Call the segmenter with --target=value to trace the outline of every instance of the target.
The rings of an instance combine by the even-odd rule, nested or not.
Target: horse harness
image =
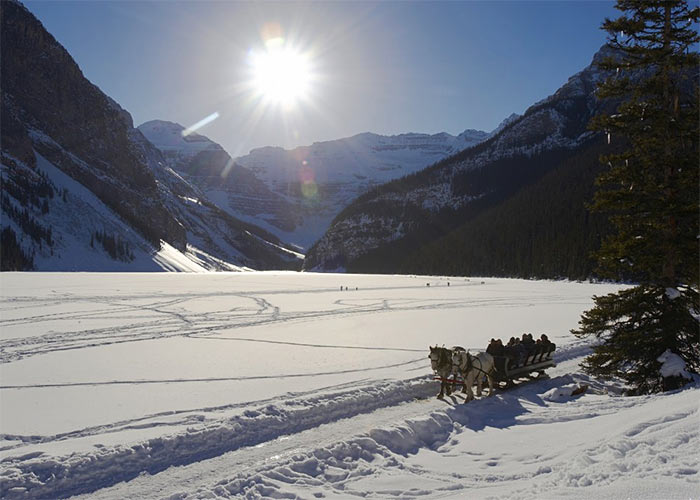
[[[464,372],[468,373],[472,368],[488,376],[488,373],[483,370],[481,360],[477,356],[473,356],[466,352],[466,358],[467,360]],[[479,367],[475,367],[473,360],[477,360],[479,363]]]

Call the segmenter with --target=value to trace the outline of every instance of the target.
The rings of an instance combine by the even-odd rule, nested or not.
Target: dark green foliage
[[[44,215],[49,212],[49,200],[55,196],[55,187],[43,172],[37,172],[29,168],[24,168],[19,165],[9,156],[3,155],[2,159],[3,165],[3,174],[0,179],[2,190],[0,197],[0,206],[4,214],[11,219],[29,236],[40,246],[43,241],[51,247],[53,243],[51,227],[47,227],[34,217],[38,214]]]
[[[686,361],[688,370],[697,373],[700,369],[700,349],[697,336],[698,323],[689,310],[687,301],[679,298],[672,300],[668,297],[665,288],[651,285],[640,285],[617,293],[595,298],[596,307],[585,314],[581,321],[581,332],[587,332],[605,340],[583,364],[585,370],[603,377],[622,377],[631,387],[632,394],[663,391],[664,382],[659,373],[660,363],[656,360],[667,348],[679,355]],[[697,291],[690,289],[683,289],[691,303],[698,300]]]
[[[33,257],[26,255],[18,242],[14,231],[9,226],[4,228],[0,234],[0,271],[24,271],[33,269]]]
[[[94,247],[94,241],[99,242],[105,251],[109,254],[112,259],[128,262],[134,259],[134,255],[130,248],[129,243],[121,239],[119,235],[112,235],[103,230],[99,232],[99,230],[91,234],[91,247]]]
[[[397,217],[412,222],[407,236],[364,254],[352,262],[344,264],[350,272],[410,273],[581,279],[591,275],[593,266],[589,255],[598,245],[605,226],[604,217],[590,217],[583,205],[591,200],[593,179],[600,169],[597,160],[601,139],[597,138],[577,149],[547,151],[534,156],[522,155],[495,160],[485,167],[460,173],[455,176],[454,189],[458,195],[486,194],[457,209],[444,209],[437,213],[421,209],[407,203],[398,214],[396,204],[376,202],[354,202],[335,219],[352,216],[355,212]],[[377,189],[409,192],[426,170],[382,186]]]
[[[616,72],[600,89],[599,96],[626,97],[615,114],[595,117],[594,128],[605,131],[614,141],[620,135],[630,142],[630,148],[619,154],[609,154],[601,159],[610,168],[597,180],[602,189],[596,193],[594,209],[610,213],[618,233],[604,242],[599,259],[601,271],[611,278],[631,277],[640,281],[665,282],[667,286],[697,281],[698,109],[697,79],[698,53],[687,50],[699,39],[689,22],[691,17],[697,19],[699,9],[689,12],[685,2],[618,1],[618,9],[631,12],[615,21],[607,20],[603,27],[611,33],[610,44],[622,54],[621,60],[609,59],[602,66]]]
[[[493,276],[584,279],[593,275],[594,261],[590,255],[600,244],[601,236],[609,230],[604,216],[589,213],[585,207],[593,195],[593,179],[603,169],[596,160],[603,147],[602,139],[598,137],[572,157],[567,159],[536,183],[526,187],[502,203],[485,211],[443,238],[431,243],[412,255],[402,266],[401,271],[406,273]]]
[[[595,308],[583,314],[580,330],[572,332],[580,336],[593,335],[605,340],[586,361],[585,367],[592,374],[622,377],[638,393],[662,390],[656,358],[668,349],[683,357],[691,371],[699,371],[698,321],[692,316],[699,310],[698,287],[700,283],[698,263],[698,142],[700,138],[698,106],[698,53],[693,50],[700,39],[694,27],[700,16],[700,8],[691,8],[683,1],[618,0],[617,8],[626,14],[615,20],[606,20],[602,28],[609,32],[609,44],[620,56],[602,62],[603,69],[614,70],[614,75],[601,86],[599,96],[624,99],[615,114],[598,116],[592,126],[610,135],[612,141],[621,136],[629,146],[621,153],[614,152],[602,157],[606,169],[597,181],[600,188],[595,195],[593,209],[608,214],[616,231],[605,239],[598,255],[599,273],[614,279],[632,279],[640,284],[635,288],[595,299]]]
[[[3,176],[1,182],[3,192],[11,196],[23,206],[29,206],[30,204],[37,208],[48,211],[48,199],[52,199],[55,193],[55,189],[53,185],[43,173],[35,173],[34,171],[18,167],[12,159],[7,157],[3,157],[3,163],[7,165],[7,176]]]
[[[27,208],[22,209],[18,208],[12,203],[7,195],[4,192],[0,198],[0,206],[3,212],[19,225],[25,233],[31,237],[36,243],[41,245],[43,239],[49,246],[53,245],[52,234],[51,227],[46,227],[40,223],[35,219]]]

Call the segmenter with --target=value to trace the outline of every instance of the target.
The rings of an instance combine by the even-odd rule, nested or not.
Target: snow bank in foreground
[[[458,398],[441,402],[434,400],[435,385],[424,378],[380,384],[313,398],[290,400],[248,411],[223,423],[190,428],[183,434],[147,441],[136,446],[99,450],[92,454],[63,457],[25,456],[3,464],[3,493],[7,499],[31,497],[50,498],[91,491],[86,498],[168,498],[172,500],[207,498],[413,497],[544,498],[692,498],[700,485],[698,410],[698,385],[676,393],[635,397],[615,397],[598,389],[584,393],[580,398],[551,402],[546,397],[559,391],[569,393],[585,379],[583,374],[536,381],[465,405]],[[135,485],[151,476],[165,485],[156,496],[143,494]],[[280,454],[272,443],[284,443],[285,436],[306,433],[300,448],[295,444]],[[331,425],[342,438],[326,443],[314,440],[322,427]],[[353,419],[364,413],[375,425],[360,433],[351,433]],[[244,459],[242,468],[233,455],[239,449],[239,458],[251,456],[262,445],[269,451],[263,460]],[[390,404],[410,416],[393,422],[382,415]],[[206,459],[218,455],[218,469]],[[94,489],[114,485],[103,493]],[[134,482],[114,484],[138,476]],[[170,484],[168,477],[180,479]]]
[[[662,364],[660,371],[661,376],[665,378],[672,377],[682,377],[686,379],[692,379],[690,373],[686,371],[686,362],[679,356],[667,349],[657,360]]]
[[[541,396],[546,400],[553,402],[562,401],[566,401],[574,397],[585,393],[588,387],[586,385],[574,384],[570,384],[552,389]]]
[[[565,377],[558,380],[534,384],[498,397],[433,412],[385,427],[370,430],[365,434],[266,464],[252,472],[233,473],[195,491],[171,491],[169,499],[244,497],[248,498],[377,497],[406,498],[412,497],[531,498],[575,498],[582,499],[621,498],[695,498],[700,485],[698,457],[698,388],[669,395],[629,398],[600,395],[587,395],[564,406],[547,404],[541,392],[545,387],[571,380]]]
[[[390,382],[306,399],[287,401],[279,405],[271,404],[261,408],[246,410],[243,414],[221,422],[190,427],[183,433],[148,440],[132,446],[100,447],[91,453],[57,457],[48,456],[40,452],[5,459],[0,477],[0,489],[7,499],[23,498],[26,492],[37,498],[52,498],[90,491],[132,478],[144,472],[155,473],[172,466],[204,460],[246,446],[251,446],[288,434],[295,433],[330,422],[368,412],[417,398],[424,398],[433,394],[434,388],[429,376],[411,380]]]

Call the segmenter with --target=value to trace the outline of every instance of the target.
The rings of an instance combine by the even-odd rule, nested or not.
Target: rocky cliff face
[[[227,262],[254,268],[290,268],[300,257],[267,240],[263,230],[236,220],[215,207],[167,166],[164,158],[133,126],[130,114],[87,80],[69,54],[18,1],[3,1],[0,5],[2,21],[0,32],[2,93],[2,200],[3,256],[9,248],[19,256],[11,266],[3,257],[3,269],[16,268],[83,270],[158,270],[152,263],[163,245],[199,260],[191,269],[217,268],[234,269]]]
[[[130,116],[84,77],[79,68],[68,53],[43,27],[40,22],[18,2],[2,2],[2,55],[3,121],[7,116],[14,126],[7,134],[3,126],[3,145],[10,134],[8,152],[32,161],[29,149],[34,149],[91,190],[108,206],[131,224],[156,246],[162,238],[181,250],[186,246],[185,230],[161,204],[153,175],[133,152],[128,133],[132,126]],[[20,150],[14,149],[16,144],[24,144]]]
[[[258,270],[277,269],[299,269],[304,256],[289,249],[273,235],[260,228],[232,216],[210,200],[206,192],[171,168],[167,159],[138,129],[133,129],[130,134],[132,143],[155,176],[160,194],[164,204],[183,226],[186,231],[189,248],[202,250],[215,258],[241,266]],[[227,270],[226,266],[215,265],[214,267]]]
[[[318,270],[347,269],[358,271],[392,272],[392,264],[431,240],[438,238],[482,211],[503,201],[523,187],[535,181],[594,138],[594,134],[587,129],[588,122],[601,105],[593,92],[602,76],[595,66],[595,60],[605,55],[605,48],[595,56],[593,64],[574,76],[554,94],[530,107],[523,116],[510,118],[491,138],[473,147],[449,157],[426,169],[403,179],[380,186],[361,196],[341,212],[324,235],[307,253],[305,268]]]
[[[280,195],[273,192],[248,169],[236,163],[220,145],[201,135],[194,133],[183,136],[184,127],[176,123],[154,119],[137,127],[144,135],[163,155],[168,166],[196,186],[222,209],[233,216],[264,227],[282,237],[293,231],[300,222],[294,206]]]

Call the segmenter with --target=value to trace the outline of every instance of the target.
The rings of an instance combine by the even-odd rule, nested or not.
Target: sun
[[[253,91],[268,104],[280,105],[284,107],[292,107],[308,98],[313,77],[310,59],[308,55],[285,44],[281,38],[277,38],[266,41],[264,50],[251,54],[252,79],[251,84]]]

